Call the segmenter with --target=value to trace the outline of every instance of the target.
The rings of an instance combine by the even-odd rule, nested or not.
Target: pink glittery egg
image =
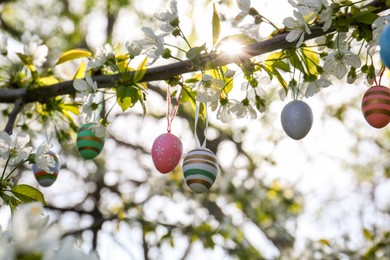
[[[173,170],[178,164],[181,158],[183,150],[182,144],[179,138],[174,135],[170,133],[166,133],[157,137],[153,144],[152,149],[152,156],[153,162],[157,170],[162,173],[167,173]]]

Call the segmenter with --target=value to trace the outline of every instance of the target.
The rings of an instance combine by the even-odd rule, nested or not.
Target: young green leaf
[[[92,54],[92,53],[86,50],[78,49],[73,49],[63,53],[59,58],[59,59],[56,64],[57,65],[61,64],[68,61],[80,58],[86,57],[90,57]]]
[[[191,60],[192,59],[196,57],[203,51],[206,49],[206,45],[204,44],[201,46],[199,46],[191,48],[186,54],[186,57]]]
[[[37,83],[41,86],[45,86],[52,85],[58,83],[59,83],[59,81],[56,77],[52,76],[47,76],[49,77],[45,77],[39,78],[37,79]]]
[[[144,57],[146,58],[140,63],[135,72],[134,77],[134,83],[140,82],[144,76],[146,72],[147,68],[147,65],[148,57]]]
[[[139,98],[139,94],[137,89],[132,86],[122,86],[124,85],[117,87],[116,90],[117,101],[123,112],[124,111],[128,109],[128,108],[134,106],[137,102]]]
[[[212,31],[213,41],[213,45],[217,45],[216,44],[218,41],[220,33],[220,19],[218,13],[216,9],[216,5],[214,4],[213,3],[213,8],[212,25]]]
[[[320,73],[318,71],[319,59],[319,55],[315,52],[313,51],[309,48],[302,48],[303,60],[303,61],[306,65],[306,67],[310,75],[312,75],[316,76]]]
[[[11,191],[15,196],[17,198],[24,203],[32,202],[34,201],[38,201],[45,205],[46,205],[43,194],[40,191],[33,187],[25,184],[15,185],[11,190]]]
[[[86,65],[83,60],[80,64],[78,69],[73,79],[81,79],[85,77],[86,69]]]
[[[32,62],[31,57],[25,55],[21,53],[16,53],[19,58],[30,70],[30,71],[35,72],[35,67]]]

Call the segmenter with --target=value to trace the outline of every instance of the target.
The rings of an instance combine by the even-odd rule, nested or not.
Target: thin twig
[[[10,135],[12,134],[15,122],[18,114],[19,114],[23,107],[24,106],[23,97],[21,97],[15,100],[15,102],[14,107],[9,116],[6,126],[4,130],[6,132]]]

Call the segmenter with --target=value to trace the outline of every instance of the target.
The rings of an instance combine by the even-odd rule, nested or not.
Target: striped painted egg
[[[170,133],[165,133],[158,136],[154,142],[151,150],[153,162],[155,166],[158,171],[164,174],[169,172],[173,170],[178,164],[181,158],[183,149],[182,144],[179,138],[174,135]]]
[[[100,153],[103,148],[105,140],[103,137],[97,137],[92,130],[92,128],[95,124],[91,123],[87,123],[87,124],[82,125],[78,131],[77,138],[77,148],[81,156],[85,159],[94,159]]]
[[[211,151],[205,148],[199,148],[192,150],[186,154],[183,160],[183,168],[182,166],[183,173],[187,186],[194,192],[198,194],[204,193],[210,189],[214,183],[218,174],[218,162],[215,154]]]
[[[362,101],[361,108],[364,116],[367,122],[373,127],[378,128],[382,128],[386,126],[390,121],[390,89],[386,87],[382,86],[373,86],[367,90],[363,96]]]
[[[54,167],[49,167],[49,169],[54,173],[49,173],[41,169],[36,165],[38,164],[33,164],[32,167],[33,172],[36,179],[39,184],[44,187],[48,187],[52,185],[56,180],[57,179],[60,168],[60,163],[59,156],[55,153],[49,150],[48,154],[53,157],[55,163]]]

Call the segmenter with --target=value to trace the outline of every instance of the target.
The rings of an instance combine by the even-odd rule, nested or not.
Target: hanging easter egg
[[[33,172],[36,179],[39,184],[44,187],[48,187],[52,185],[56,180],[57,179],[60,168],[60,163],[59,156],[55,153],[51,151],[48,151],[48,155],[49,155],[53,158],[55,163],[54,167],[49,167],[49,168],[52,172],[53,173],[47,172],[39,168],[37,164],[33,164],[32,167]]]
[[[162,173],[167,173],[173,170],[178,164],[181,158],[183,149],[182,144],[179,138],[174,135],[170,133],[162,134],[156,138],[153,144],[151,154],[152,152],[152,156],[153,162],[157,170]]]
[[[382,60],[382,61],[387,68],[390,68],[390,24],[389,24],[387,25],[386,25],[381,34],[379,40],[380,52],[380,56]]]
[[[198,194],[204,193],[210,189],[214,183],[216,178],[218,174],[218,163],[216,155],[208,149],[204,148],[198,148],[193,150],[192,150],[186,154],[183,160],[183,168],[182,166],[183,173],[187,186],[194,192]]]
[[[77,138],[77,148],[81,156],[85,159],[93,159],[100,153],[103,148],[105,140],[104,137],[100,137],[96,136],[94,132],[93,133],[92,128],[95,124],[91,123],[87,123],[87,124],[82,125],[78,131]]]
[[[390,89],[386,87],[382,86],[373,86],[367,90],[363,96],[361,108],[364,116],[367,122],[373,127],[378,128],[382,128],[386,126],[390,121]]]
[[[283,109],[281,115],[281,123],[284,130],[288,136],[295,140],[299,140],[305,137],[311,129],[313,121],[313,116],[311,108],[304,102],[299,100],[293,100],[286,105]]]

